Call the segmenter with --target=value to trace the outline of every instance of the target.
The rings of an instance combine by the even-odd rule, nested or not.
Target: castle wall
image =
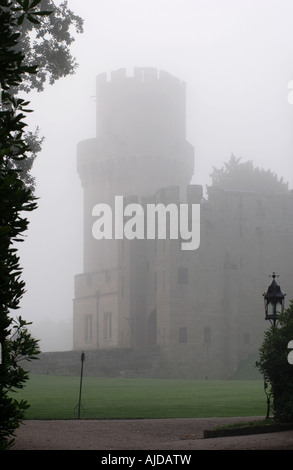
[[[203,201],[201,207],[201,243],[199,249],[193,252],[182,252],[179,241],[166,239],[157,252],[157,262],[152,262],[156,269],[156,278],[158,286],[158,294],[156,298],[157,322],[157,343],[165,353],[167,359],[179,375],[201,378],[226,378],[233,374],[242,360],[257,352],[263,340],[264,330],[269,326],[265,323],[262,294],[270,282],[268,275],[276,268],[281,272],[284,279],[282,286],[287,290],[289,298],[292,298],[293,276],[289,254],[292,246],[293,195],[291,193],[270,195],[261,193],[248,193],[241,191],[227,191],[211,190],[207,201]],[[185,278],[178,278],[180,272],[188,271]],[[285,213],[286,220],[282,221]]]
[[[84,192],[84,272],[75,277],[74,321],[74,350],[97,350],[122,348],[140,351],[155,347],[160,350],[160,367],[165,366],[166,375],[204,379],[219,379],[231,377],[241,361],[258,351],[266,328],[262,295],[270,282],[268,275],[275,271],[281,275],[281,284],[289,299],[293,298],[293,273],[291,259],[293,232],[293,193],[273,194],[260,188],[255,191],[230,191],[211,186],[208,190],[208,199],[203,199],[202,186],[189,184],[193,173],[193,150],[185,138],[185,86],[180,80],[153,69],[136,69],[130,78],[123,69],[111,74],[110,79],[104,74],[97,78],[97,137],[80,143],[77,152],[77,166]],[[125,202],[178,204],[185,202],[201,204],[201,239],[199,249],[192,251],[181,251],[181,239],[151,240],[95,240],[92,234],[92,209],[97,202],[112,204],[116,195],[125,196]]]

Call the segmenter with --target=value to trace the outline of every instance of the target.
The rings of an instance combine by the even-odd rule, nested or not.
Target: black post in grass
[[[84,351],[83,353],[82,351],[81,358],[81,367],[80,384],[79,400],[78,407],[78,419],[80,419],[81,400],[82,389],[83,371],[83,365],[85,357]]]

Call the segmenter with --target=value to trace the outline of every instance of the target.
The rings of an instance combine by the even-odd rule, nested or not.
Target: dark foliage
[[[289,342],[293,340],[293,303],[291,300],[291,305],[283,314],[279,316],[279,320],[277,326],[272,326],[266,331],[264,341],[260,349],[260,359],[256,364],[258,368],[263,375],[266,382],[270,388],[270,392],[273,399],[273,408],[274,418],[281,422],[293,422],[293,365],[289,363],[288,358],[289,351],[288,346]]]
[[[28,331],[28,323],[20,317],[14,318],[25,289],[25,284],[21,277],[22,271],[16,245],[22,241],[29,224],[26,214],[36,209],[37,202],[33,192],[33,181],[29,174],[32,164],[33,158],[40,149],[41,143],[37,133],[25,132],[26,125],[25,118],[29,111],[29,102],[18,96],[20,90],[27,90],[35,88],[41,90],[47,76],[51,84],[59,77],[72,72],[76,67],[67,47],[73,41],[68,32],[71,23],[76,21],[81,31],[81,23],[67,8],[66,1],[57,9],[51,0],[0,0],[0,189],[0,343],[1,349],[0,372],[0,450],[7,449],[12,445],[14,432],[21,422],[28,405],[25,401],[12,398],[14,392],[23,387],[28,378],[28,372],[21,366],[26,362],[36,358],[39,352],[38,343]],[[29,41],[34,32],[39,41],[32,46]],[[41,73],[39,74],[37,64],[42,55]],[[59,40],[58,51],[53,53],[51,49],[55,48]],[[63,15],[67,15],[64,26],[62,22]],[[53,10],[52,17],[48,10]]]
[[[284,182],[282,178],[278,179],[277,175],[270,170],[266,170],[255,167],[251,161],[241,162],[241,159],[232,155],[229,162],[224,163],[223,167],[219,169],[213,168],[213,172],[211,173],[212,183],[212,187],[214,187],[225,190],[233,190],[271,192],[288,192],[288,184]]]

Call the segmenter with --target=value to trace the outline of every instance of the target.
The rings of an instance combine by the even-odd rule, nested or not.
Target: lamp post
[[[78,419],[80,419],[81,401],[82,386],[83,372],[83,365],[85,357],[84,351],[83,353],[82,351],[81,358],[81,367],[80,384],[79,400],[78,407]]]
[[[265,312],[265,320],[269,320],[275,327],[278,320],[278,316],[283,313],[284,309],[285,294],[282,292],[280,287],[275,280],[277,276],[273,271],[272,278],[273,278],[272,282],[268,288],[267,292],[263,294],[264,298]]]
[[[275,280],[277,276],[274,271],[271,277],[273,279],[267,290],[263,295],[264,299],[265,313],[265,320],[269,320],[274,327],[276,327],[279,315],[283,313],[284,310],[285,294],[282,292],[280,287]],[[270,418],[269,417],[270,409],[271,393],[269,389],[269,385],[265,377],[264,386],[264,390],[266,394],[267,398],[267,412],[266,419]]]

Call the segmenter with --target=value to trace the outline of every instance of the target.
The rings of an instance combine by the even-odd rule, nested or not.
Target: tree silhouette
[[[255,167],[251,161],[241,162],[241,158],[236,158],[232,153],[230,160],[224,164],[223,168],[217,169],[213,166],[213,171],[210,175],[212,180],[212,187],[214,187],[225,190],[237,190],[263,192],[288,192],[288,183],[285,183],[282,177],[279,181],[277,175],[270,170],[266,170]]]
[[[28,406],[27,402],[13,398],[11,392],[23,387],[28,378],[28,372],[20,365],[24,362],[36,358],[38,353],[38,341],[33,338],[28,330],[28,323],[20,316],[16,319],[11,317],[19,307],[20,301],[25,291],[25,284],[21,277],[22,271],[16,245],[22,240],[29,223],[25,213],[35,210],[37,206],[31,183],[28,177],[31,164],[30,155],[37,152],[40,144],[32,133],[25,133],[25,116],[30,111],[28,101],[18,96],[19,90],[24,90],[29,82],[32,89],[38,81],[37,76],[38,69],[24,45],[19,43],[23,40],[22,25],[32,23],[32,28],[26,27],[26,31],[32,32],[36,26],[41,30],[43,22],[38,20],[47,18],[49,11],[39,10],[40,5],[53,5],[52,1],[30,0],[0,0],[0,90],[1,94],[0,113],[0,343],[1,347],[0,366],[0,450],[11,447],[13,441],[12,436],[20,423]],[[37,81],[31,80],[27,77],[35,77]]]

